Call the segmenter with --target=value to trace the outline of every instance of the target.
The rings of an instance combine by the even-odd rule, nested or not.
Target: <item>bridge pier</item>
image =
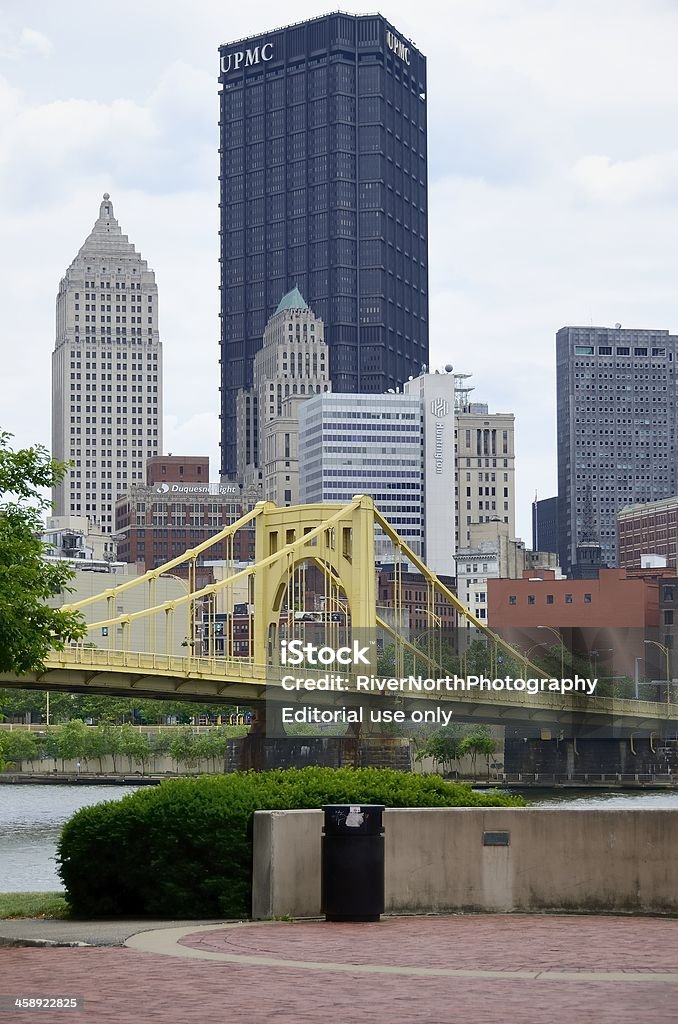
[[[659,776],[678,772],[678,741],[661,738],[657,735],[634,735],[624,737],[568,737],[561,739],[542,739],[538,737],[507,736],[505,742],[504,769],[509,774],[554,775],[564,779],[588,775],[634,775]]]

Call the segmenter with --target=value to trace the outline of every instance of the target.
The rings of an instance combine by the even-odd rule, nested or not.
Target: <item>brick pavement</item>
[[[637,1024],[638,1019],[664,1024],[678,1023],[678,921],[642,918],[505,915],[389,918],[375,924],[283,923],[146,932],[129,940],[136,948],[29,948],[0,950],[0,993],[84,994],[84,1011],[0,1013],[0,1023],[136,1024],[142,1022],[172,1024],[262,1024],[272,1018],[283,1024],[315,1024],[319,1022],[413,1024],[548,1024],[561,1019],[569,1024]]]

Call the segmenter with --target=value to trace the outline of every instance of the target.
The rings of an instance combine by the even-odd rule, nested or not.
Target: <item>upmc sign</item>
[[[222,74],[227,74],[232,71],[238,70],[242,67],[248,67],[256,65],[262,62],[267,62],[273,59],[273,43],[264,43],[263,45],[245,49],[244,51],[236,51],[220,58],[220,66]]]

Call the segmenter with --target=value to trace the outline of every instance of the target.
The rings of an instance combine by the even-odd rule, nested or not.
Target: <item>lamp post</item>
[[[561,632],[554,627],[543,625],[538,625],[536,629],[546,629],[553,633],[557,638],[560,644],[561,675],[561,681],[564,677],[564,644]]]
[[[657,641],[645,639],[643,643],[647,645],[651,644],[657,647],[664,653],[666,661],[667,701],[667,707],[670,703],[670,677],[669,648]]]
[[[591,650],[590,653],[592,676],[597,676],[598,663],[598,659],[600,655],[607,653],[613,653],[614,649],[603,649],[601,650]]]
[[[639,665],[643,659],[640,657],[635,657],[634,673],[635,689],[635,699],[638,700],[639,698],[639,682],[640,678],[639,671]]]
[[[547,642],[541,642],[532,645],[524,652],[522,656],[523,666],[523,671],[526,677],[528,669],[528,663],[531,653],[539,647],[545,646]]]

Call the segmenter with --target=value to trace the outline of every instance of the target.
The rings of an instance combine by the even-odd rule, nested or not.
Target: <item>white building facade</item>
[[[55,514],[84,516],[108,535],[114,532],[115,498],[132,484],[143,481],[146,458],[162,452],[162,352],[158,329],[158,294],[154,274],[119,227],[109,195],[105,192],[94,227],[60,282],[56,305],[56,339],[52,362],[52,454],[57,460],[74,463],[63,480],[53,491]]]
[[[455,380],[450,366],[445,372],[424,374],[406,383],[403,389],[405,395],[419,400],[422,429],[422,459],[424,494],[424,552],[427,566],[439,575],[455,576]]]

